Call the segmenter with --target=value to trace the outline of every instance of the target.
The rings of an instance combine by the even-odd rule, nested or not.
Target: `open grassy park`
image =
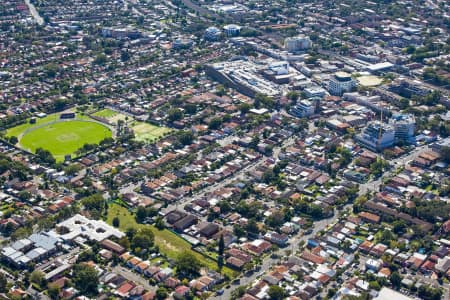
[[[76,151],[86,143],[93,144],[97,144],[106,137],[112,137],[112,132],[108,127],[97,122],[93,122],[87,117],[81,116],[74,120],[59,120],[59,115],[51,115],[37,120],[35,124],[26,123],[10,129],[6,133],[7,137],[16,136],[19,140],[18,145],[22,148],[30,152],[35,153],[36,149],[41,148],[50,151],[57,161],[63,161],[65,156],[69,154],[74,155]]]
[[[149,142],[153,142],[157,140],[169,132],[171,132],[171,129],[154,125],[144,122],[134,120],[129,116],[127,121],[127,115],[115,111],[110,109],[103,109],[92,114],[94,116],[106,119],[110,124],[116,124],[119,120],[126,121],[135,134],[135,139],[138,141]]]
[[[120,224],[119,228],[124,231],[131,227],[132,228],[138,229],[142,227],[147,227],[151,229],[155,236],[155,243],[163,254],[172,259],[176,259],[179,254],[184,251],[190,252],[198,258],[208,268],[217,270],[217,262],[191,249],[191,244],[174,233],[166,229],[162,230],[159,230],[155,227],[151,225],[139,224],[136,221],[134,215],[131,214],[128,209],[116,204],[110,204],[108,211],[108,216],[107,220],[108,224],[112,224],[113,218],[117,216],[120,220]],[[223,267],[222,272],[233,278],[238,273],[227,267]]]

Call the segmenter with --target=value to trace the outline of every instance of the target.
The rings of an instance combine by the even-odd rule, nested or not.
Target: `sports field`
[[[119,112],[114,111],[110,109],[103,109],[96,112],[92,116],[100,117],[106,119],[109,123],[113,124],[117,124],[119,120],[125,121],[128,125],[133,131],[135,135],[135,139],[138,141],[149,142],[153,142],[157,140],[166,134],[166,133],[171,132],[171,129],[154,125],[144,122],[137,121]]]
[[[151,142],[155,141],[163,136],[167,133],[172,131],[169,128],[156,126],[148,123],[140,122],[136,122],[136,123],[132,128],[135,134],[135,139],[139,141],[150,142]]]
[[[95,143],[97,144],[106,137],[111,137],[112,133],[109,128],[101,124],[92,121],[74,120],[60,121],[35,125],[34,127],[28,127],[18,134],[20,147],[35,154],[36,148],[42,148],[50,151],[57,161],[63,161],[65,156],[69,154],[73,154],[81,147],[87,143],[91,144]],[[12,130],[16,133],[19,132]]]

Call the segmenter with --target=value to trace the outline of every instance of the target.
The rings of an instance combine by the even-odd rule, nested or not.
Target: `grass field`
[[[136,140],[145,142],[154,141],[160,138],[165,134],[172,131],[171,130],[171,129],[165,127],[161,127],[157,126],[147,123],[139,122],[135,122],[138,124],[135,124],[132,128],[135,134],[135,136]]]
[[[118,113],[112,110],[108,109],[103,109],[91,114],[94,116],[101,117],[107,119],[108,119],[118,114]]]
[[[192,252],[204,265],[211,269],[217,270],[217,262],[196,252],[191,249],[191,244],[184,240],[174,233],[166,229],[160,230],[151,225],[137,224],[134,217],[127,209],[116,204],[110,204],[108,211],[108,216],[107,220],[108,224],[112,224],[113,218],[117,216],[120,220],[120,224],[119,228],[124,231],[131,227],[132,228],[138,229],[142,227],[147,227],[151,229],[155,236],[155,242],[159,247],[160,251],[172,259],[176,259],[179,254],[184,251]],[[236,276],[238,273],[229,268],[223,266],[222,273],[226,274],[232,278]]]
[[[59,119],[59,114],[52,114],[42,118],[36,118],[36,123],[34,124],[30,124],[28,119],[26,123],[25,123],[15,127],[11,128],[6,131],[6,136],[9,137],[13,136],[18,137],[26,130],[33,127],[55,121]],[[88,116],[84,116],[80,114],[77,114],[77,119],[89,120],[90,119]]]
[[[148,123],[136,121],[129,117],[127,123],[133,130],[135,134],[135,139],[138,141],[149,142],[153,142],[157,140],[163,136],[167,133],[172,131],[169,128],[156,126]],[[110,109],[103,109],[96,112],[92,115],[106,119],[112,124],[116,124],[120,120],[125,121],[127,116],[124,114],[114,111]]]
[[[39,124],[25,124],[8,131],[8,135],[14,135],[18,137],[27,129],[32,129],[31,131],[25,133],[19,141],[19,145],[24,149],[33,153],[35,152],[37,148],[42,148],[50,151],[57,161],[63,161],[66,154],[72,154],[86,143],[98,143],[106,137],[111,137],[112,133],[110,129],[105,126],[95,122],[74,120],[54,123],[44,125],[43,124],[54,121],[54,117],[49,119],[44,118],[39,120]],[[36,130],[31,128],[38,127]],[[42,127],[39,127],[37,125],[43,125]]]

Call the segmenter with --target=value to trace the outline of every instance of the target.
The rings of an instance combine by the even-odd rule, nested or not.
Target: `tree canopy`
[[[200,269],[202,266],[201,262],[191,253],[186,251],[185,251],[180,254],[179,255],[176,261],[176,271],[179,276],[183,278],[190,278],[188,279],[195,277],[199,275]]]

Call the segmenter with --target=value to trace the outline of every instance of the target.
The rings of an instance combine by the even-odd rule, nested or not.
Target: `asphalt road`
[[[30,13],[35,20],[39,25],[43,25],[44,24],[44,20],[39,14],[35,7],[30,1],[31,0],[25,0],[25,2],[29,9]]]
[[[114,267],[113,266],[112,271],[122,276],[128,280],[137,283],[142,286],[147,290],[155,291],[157,288],[154,286],[150,285],[148,280],[140,274],[132,272],[132,271],[126,268],[119,265],[118,265]]]
[[[289,246],[276,252],[277,256],[283,256],[286,250],[298,250],[298,245],[300,241],[306,241],[310,238],[312,238],[319,232],[325,229],[330,225],[332,225],[337,222],[340,214],[335,211],[334,217],[315,222],[312,233],[304,236],[301,232],[289,240]],[[275,264],[280,260],[267,257],[262,262],[260,270],[256,273],[246,276],[241,277],[239,285],[230,285],[230,287],[225,289],[223,294],[219,296],[215,296],[210,298],[216,300],[231,299],[231,293],[240,286],[248,285],[257,279],[257,277],[265,273]],[[410,153],[402,157],[396,159],[390,160],[390,163],[394,165],[392,170],[405,164],[419,155],[423,151],[429,149],[428,144],[423,146],[419,146]],[[369,191],[378,191],[380,185],[381,185],[383,177],[387,177],[391,175],[392,171],[388,171],[380,178],[376,180],[372,180],[364,184],[360,184],[359,194],[362,195]],[[347,209],[352,208],[353,204],[348,204],[343,208],[343,212]],[[448,299],[448,290],[446,289],[445,297]],[[450,142],[450,137],[445,139],[446,142]]]

